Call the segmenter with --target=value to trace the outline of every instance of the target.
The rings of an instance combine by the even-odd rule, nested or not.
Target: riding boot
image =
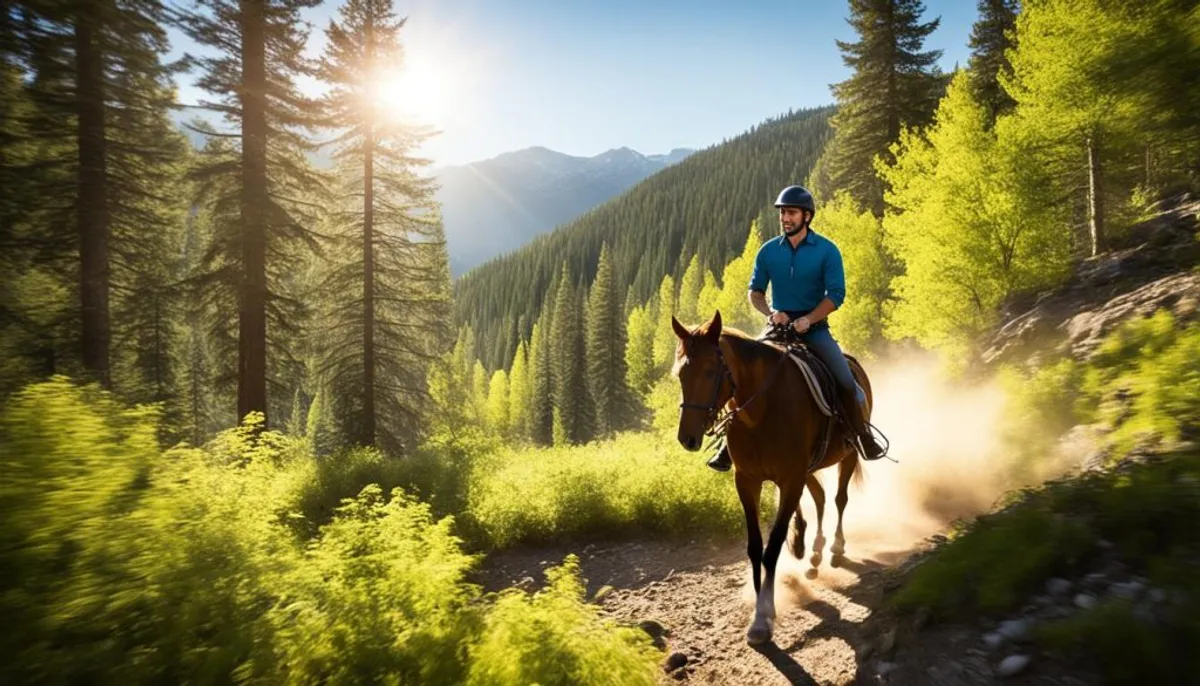
[[[710,459],[707,463],[709,467],[719,472],[726,472],[730,470],[732,466],[732,460],[726,443],[722,440],[720,449],[717,454]]]
[[[842,399],[843,407],[847,415],[852,429],[860,441],[863,455],[866,460],[875,460],[885,456],[886,452],[876,441],[865,419],[865,409],[852,394],[842,393]]]

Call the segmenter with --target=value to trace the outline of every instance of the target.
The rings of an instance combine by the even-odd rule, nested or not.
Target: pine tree
[[[549,445],[552,441],[552,428],[553,424],[552,371],[549,329],[550,317],[543,316],[535,324],[532,331],[529,355],[531,400],[528,421],[528,434],[533,442],[539,445]]]
[[[595,406],[597,437],[607,438],[628,425],[631,416],[629,392],[626,383],[625,353],[627,344],[624,318],[618,309],[617,289],[613,281],[613,272],[607,244],[601,250],[596,279],[592,285],[588,307],[586,351],[588,387]]]
[[[237,410],[239,418],[258,410],[269,419],[267,382],[269,357],[277,358],[271,364],[300,365],[289,349],[305,313],[304,301],[288,294],[285,277],[299,266],[298,242],[316,248],[311,210],[320,204],[321,182],[302,157],[312,146],[304,131],[316,122],[315,104],[303,97],[295,87],[295,77],[312,74],[312,67],[303,56],[307,33],[298,12],[319,4],[319,0],[198,0],[198,7],[181,18],[181,25],[191,38],[215,52],[195,59],[204,72],[197,85],[218,98],[199,105],[224,114],[236,131],[240,149],[197,170],[195,177],[208,191],[219,191],[213,201],[227,212],[231,221],[221,221],[206,263],[212,283],[237,293]],[[293,389],[287,388],[279,396],[281,408],[290,403]]]
[[[889,147],[899,139],[902,127],[922,127],[929,122],[942,91],[943,81],[935,66],[941,50],[922,51],[924,39],[938,27],[940,19],[920,23],[925,9],[921,0],[850,0],[850,23],[860,38],[857,42],[837,42],[845,64],[855,72],[848,79],[832,87],[839,107],[831,121],[836,133],[819,161],[821,174],[814,179],[814,192],[819,203],[833,196],[836,191],[845,190],[858,202],[879,216],[883,213],[883,186],[875,171],[874,161],[877,156],[889,163],[892,158]]]
[[[678,301],[678,319],[682,322],[693,324],[698,323],[699,316],[698,309],[700,294],[703,284],[703,274],[701,270],[699,255],[693,255],[680,281]]]
[[[575,292],[568,267],[564,265],[558,287],[551,332],[549,338],[551,365],[553,408],[571,442],[584,442],[584,409],[586,382],[583,366],[581,321]]]
[[[27,161],[31,193],[20,201],[34,212],[24,240],[37,244],[35,270],[45,265],[58,276],[75,284],[78,351],[70,351],[86,375],[116,389],[135,401],[166,400],[171,392],[169,361],[172,300],[166,281],[179,241],[183,206],[178,185],[183,143],[166,116],[173,99],[170,77],[176,66],[162,62],[167,49],[163,6],[156,0],[76,2],[41,0],[21,4],[20,30],[15,30],[13,10],[5,4],[0,28],[10,49],[25,55],[32,78],[27,86],[34,105],[26,114],[27,129],[36,151]],[[149,321],[130,322],[150,310],[156,311]],[[57,371],[73,371],[71,363],[60,360]],[[114,365],[124,365],[126,373],[114,377]],[[124,329],[113,322],[124,314]],[[113,345],[123,356],[114,360]]]
[[[1011,69],[1006,52],[1012,46],[1018,10],[1018,0],[977,0],[979,18],[974,25],[969,42],[972,52],[969,63],[972,84],[977,100],[987,107],[992,120],[1010,110],[1016,104],[1003,88],[1000,82],[1000,73],[1010,74]]]
[[[385,75],[403,67],[399,34],[404,22],[395,18],[390,0],[349,0],[328,27],[326,51],[318,73],[331,87],[324,104],[328,123],[343,131],[334,142],[341,198],[335,225],[337,247],[330,251],[334,264],[322,289],[326,293],[355,294],[361,297],[339,297],[330,303],[327,334],[323,336],[321,373],[330,378],[344,432],[360,444],[396,449],[418,435],[427,364],[447,342],[446,323],[450,315],[448,267],[441,224],[436,216],[431,181],[416,175],[415,168],[424,162],[413,157],[411,150],[429,137],[427,130],[400,121],[378,96]]]

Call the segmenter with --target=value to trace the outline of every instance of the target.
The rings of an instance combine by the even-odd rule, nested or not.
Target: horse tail
[[[851,482],[855,488],[862,488],[865,480],[865,475],[863,467],[863,462],[857,450],[851,450],[850,459],[854,462],[850,468],[852,470],[851,477]]]

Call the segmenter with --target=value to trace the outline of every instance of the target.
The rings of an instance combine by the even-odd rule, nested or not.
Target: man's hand
[[[786,312],[780,311],[773,311],[767,320],[772,324],[777,325],[784,325],[788,324],[790,319]]]
[[[793,328],[797,333],[802,334],[806,332],[811,327],[811,323],[807,317],[800,317],[792,323]]]

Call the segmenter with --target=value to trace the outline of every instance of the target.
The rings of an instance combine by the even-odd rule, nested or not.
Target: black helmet
[[[782,190],[774,204],[775,208],[786,207],[794,207],[805,209],[814,214],[815,214],[815,203],[812,195],[806,188],[796,185],[792,185]]]

